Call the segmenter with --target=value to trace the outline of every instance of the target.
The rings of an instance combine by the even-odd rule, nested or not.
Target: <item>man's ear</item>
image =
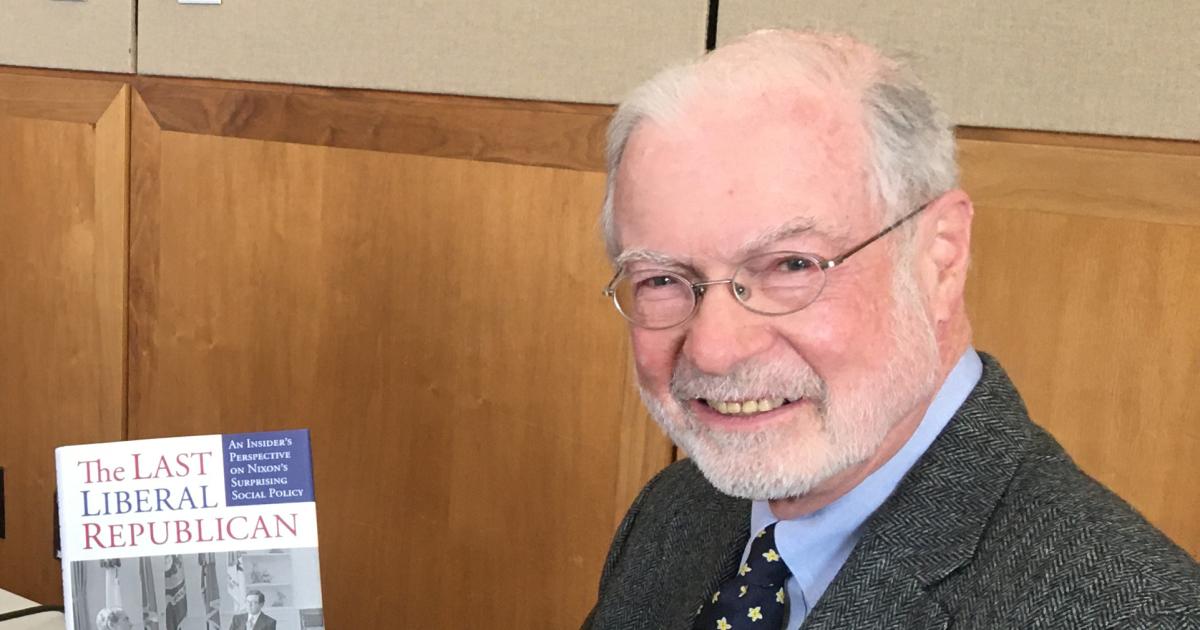
[[[923,246],[920,273],[930,300],[929,306],[935,322],[946,322],[961,310],[970,253],[971,228],[974,211],[973,205],[968,195],[960,189],[954,189],[942,195],[927,206],[921,230],[920,242]]]

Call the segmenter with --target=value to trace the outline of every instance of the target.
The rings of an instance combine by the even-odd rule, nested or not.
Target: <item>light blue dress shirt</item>
[[[846,494],[814,513],[795,519],[780,521],[775,530],[777,550],[794,574],[788,580],[789,616],[785,626],[786,630],[797,630],[843,565],[860,538],[863,524],[891,494],[904,476],[939,435],[976,385],[982,374],[982,362],[973,348],[968,349],[949,374],[928,408],[921,422],[909,440],[885,463]],[[757,501],[752,504],[750,530],[752,543],[755,534],[777,520],[766,501]],[[744,563],[749,552],[749,542],[742,556]]]

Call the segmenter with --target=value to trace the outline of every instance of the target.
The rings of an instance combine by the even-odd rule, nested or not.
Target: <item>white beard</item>
[[[864,376],[861,382],[847,385],[845,391],[833,392],[804,360],[772,362],[746,361],[728,375],[706,375],[685,359],[680,361],[672,376],[669,396],[658,397],[641,387],[641,396],[650,414],[670,438],[691,457],[710,483],[728,495],[756,500],[781,499],[805,495],[835,475],[872,457],[891,429],[933,394],[939,363],[939,352],[933,326],[923,310],[914,278],[897,275],[894,290],[897,299],[891,316],[894,347],[886,350],[890,357],[879,373]],[[687,403],[697,398],[712,400],[740,400],[781,397],[805,399],[783,408],[793,416],[785,422],[754,432],[729,432],[714,430],[697,420]]]

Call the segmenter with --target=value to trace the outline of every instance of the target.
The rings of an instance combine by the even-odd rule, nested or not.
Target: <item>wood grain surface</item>
[[[961,140],[959,146],[964,185],[975,198],[985,200],[987,207],[1060,213],[1181,225],[1200,226],[1200,155],[1139,151],[1012,142]]]
[[[465,619],[486,619],[496,627],[573,627],[587,614],[615,524],[645,480],[670,460],[670,445],[649,423],[635,401],[623,324],[599,292],[608,274],[594,219],[604,180],[599,173],[163,131],[139,98],[134,101],[129,437],[300,427],[312,428],[326,609],[331,627],[371,627],[377,619],[422,618],[424,628],[453,628]]]
[[[0,66],[0,116],[33,118],[37,119],[92,124],[96,123],[126,86],[119,82],[109,80],[86,78],[71,78],[62,73],[47,71],[22,71]]]
[[[1084,149],[1096,149],[1155,154],[1200,156],[1200,142],[1194,141],[1093,135],[1089,134],[1039,131],[1019,129],[1007,129],[961,126],[956,128],[956,136],[958,140],[974,140],[998,143],[1012,143],[1030,145],[1062,146]]]
[[[349,148],[595,171],[604,170],[604,132],[612,107],[605,106],[430,95],[161,78],[139,77],[134,86],[144,97],[159,127],[163,130]]]
[[[5,468],[7,534],[0,544],[0,587],[41,602],[62,602],[60,565],[53,553],[55,476],[53,450],[58,445],[121,439],[123,435],[124,384],[128,86],[50,78],[13,77],[0,73],[0,308],[0,436],[0,465]]]
[[[1051,430],[1084,469],[1130,502],[1194,556],[1200,558],[1200,406],[1193,392],[1200,387],[1200,256],[1200,158],[1175,151],[1159,153],[972,141],[964,143],[964,181],[977,206],[968,300],[979,348],[997,355],[1013,377],[1036,421]]]

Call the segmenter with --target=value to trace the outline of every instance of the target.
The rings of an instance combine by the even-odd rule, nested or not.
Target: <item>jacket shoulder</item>
[[[737,557],[748,536],[750,502],[722,494],[713,487],[690,460],[681,460],[670,465],[650,480],[638,495],[617,529],[602,571],[597,602],[584,624],[584,628],[657,628],[688,627],[700,600],[718,583],[726,570],[736,569]]]
[[[640,527],[639,537],[651,534],[671,520],[670,515],[684,513],[690,505],[728,498],[721,494],[707,482],[693,462],[683,459],[672,463],[649,480],[636,497],[617,529],[608,553],[601,579],[601,592],[614,568],[622,559],[627,544],[635,528]]]
[[[979,543],[976,559],[968,571],[977,574],[974,584],[987,583],[996,601],[1007,607],[1004,618],[1029,621],[1028,627],[1132,626],[1170,619],[1186,619],[1200,626],[1200,566],[1124,500],[1079,469],[1056,441],[1041,428],[1031,424],[1027,448]]]

